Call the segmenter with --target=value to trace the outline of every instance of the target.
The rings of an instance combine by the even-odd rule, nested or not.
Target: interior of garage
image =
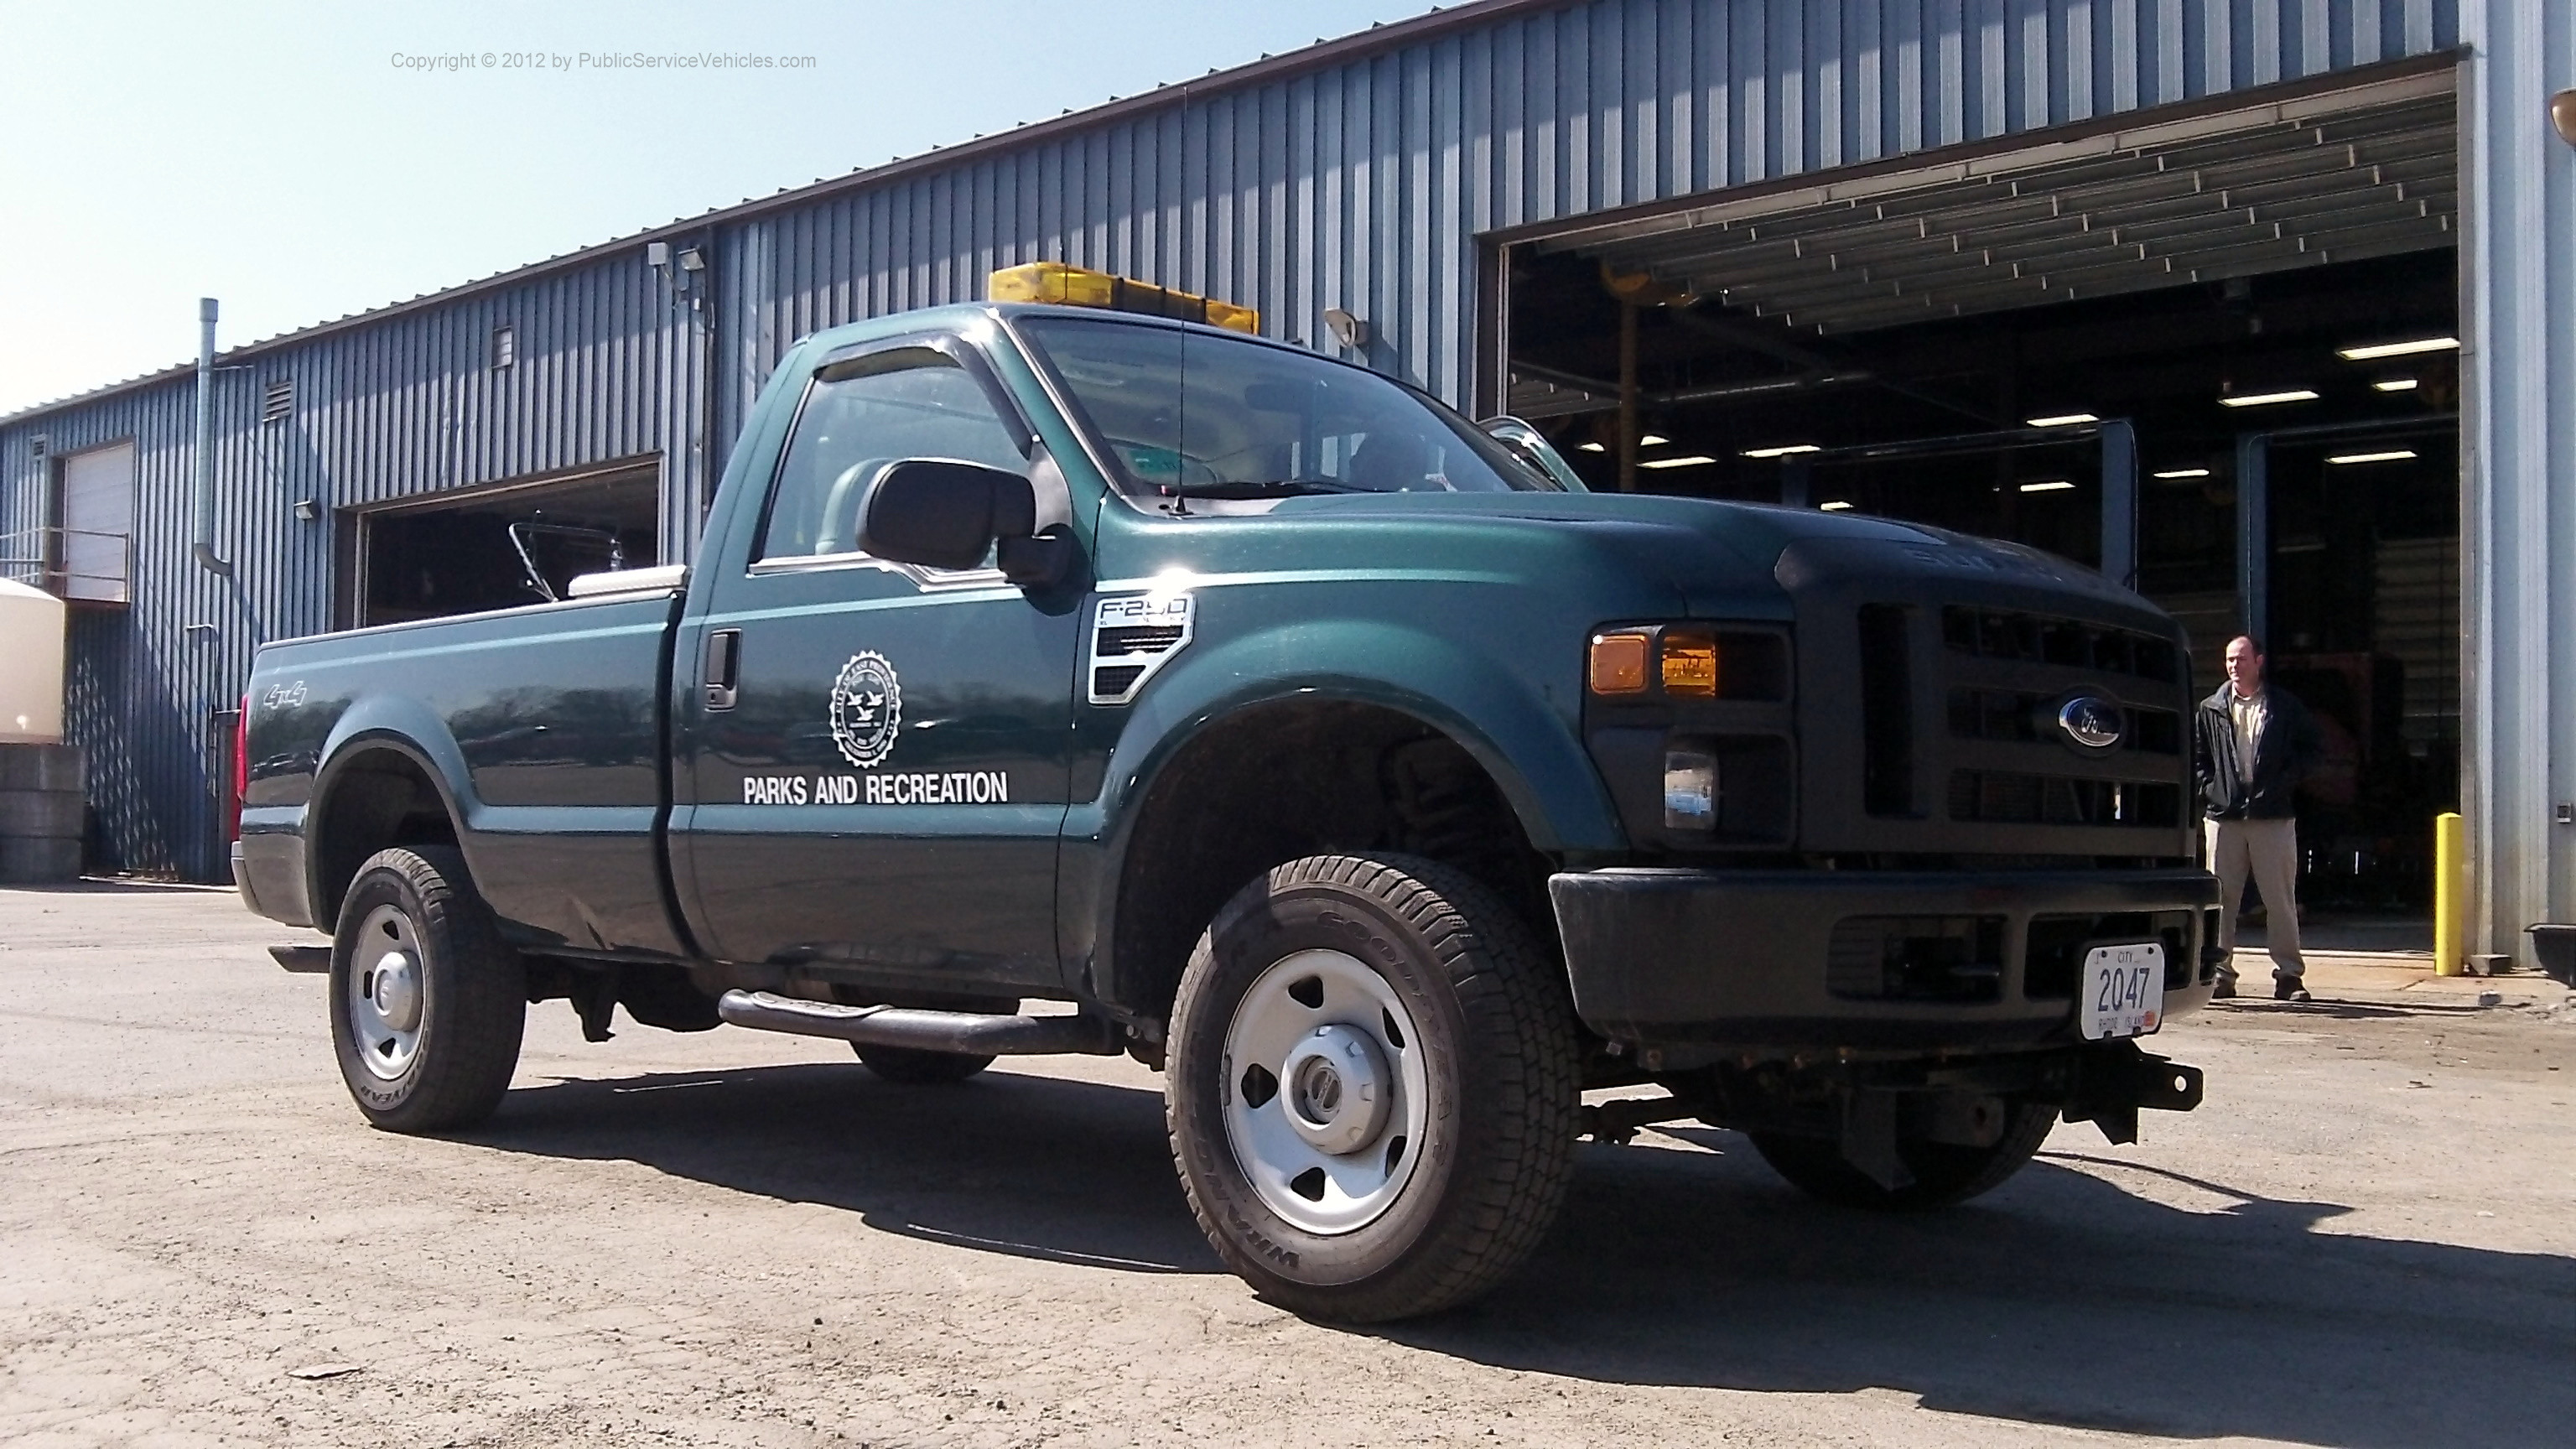
[[[2216,687],[2226,640],[2248,628],[2269,643],[2274,674],[2324,719],[2330,758],[2302,792],[2307,901],[2327,908],[2423,909],[2430,816],[2457,807],[2460,784],[2457,148],[2449,77],[2436,75],[2258,109],[2190,115],[2070,140],[2036,139],[1968,159],[1603,220],[1561,234],[1515,237],[1500,255],[1510,410],[1545,428],[1593,486],[1847,509],[2014,539],[2105,569],[2177,615],[2189,630],[2199,691]]]
[[[342,616],[347,626],[364,627],[520,606],[568,596],[571,580],[581,574],[656,565],[661,485],[659,464],[649,463],[574,477],[510,483],[341,515],[344,558]]]

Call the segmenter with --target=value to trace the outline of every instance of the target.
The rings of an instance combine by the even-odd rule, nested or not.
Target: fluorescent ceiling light
[[[2330,465],[2349,465],[2412,460],[2420,455],[2413,449],[2397,449],[2384,451],[2331,456],[2327,460]]]
[[[1741,454],[1748,459],[1771,459],[1787,456],[1823,451],[1819,445],[1802,443],[1746,450]]]
[[[2019,491],[2026,493],[2038,493],[2073,490],[2076,485],[2070,480],[2051,480],[2020,484]]]
[[[1638,467],[1650,469],[1660,469],[1711,464],[1715,462],[1714,458],[1702,455],[1690,455],[1686,456],[1640,461]]]
[[[2338,355],[2347,360],[2362,361],[2435,352],[2458,350],[2461,344],[2456,337],[2437,337],[2398,342],[2338,349]]]
[[[2318,400],[2320,395],[2316,391],[2308,389],[2293,389],[2275,392],[2226,396],[2219,399],[2221,405],[2236,408]]]
[[[2212,470],[2205,468],[2182,468],[2155,472],[2151,475],[2158,480],[2176,480],[2212,477]]]
[[[1579,451],[1599,453],[1607,451],[1606,445],[1598,442],[1587,442],[1579,445]]]
[[[1653,446],[1664,445],[1670,441],[1665,437],[1649,433],[1639,438],[1639,446]]]
[[[2028,418],[2027,423],[2030,427],[2043,428],[2088,424],[2101,421],[2096,415],[2081,412],[2075,413]]]
[[[1845,511],[1850,510],[1855,506],[1847,501],[1836,500],[1822,503],[1818,506],[1821,511]]]
[[[2372,384],[2375,390],[2392,393],[2415,390],[2420,386],[2419,380],[2414,378],[2396,378],[2377,381]]]

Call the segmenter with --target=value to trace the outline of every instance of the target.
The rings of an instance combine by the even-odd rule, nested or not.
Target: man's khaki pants
[[[2221,969],[2221,980],[2236,980],[2233,957],[2237,933],[2237,918],[2250,872],[2267,912],[2266,938],[2276,977],[2300,977],[2304,969],[2295,899],[2298,853],[2294,818],[2210,820],[2205,822],[2210,866],[2221,886],[2221,913],[2218,945],[2230,955]]]

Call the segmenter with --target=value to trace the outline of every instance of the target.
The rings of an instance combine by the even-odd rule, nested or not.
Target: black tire
[[[330,988],[332,1034],[341,1073],[361,1112],[379,1128],[404,1133],[429,1133],[466,1127],[486,1118],[498,1107],[516,1068],[526,1017],[524,968],[519,956],[501,940],[493,917],[471,884],[462,856],[453,847],[423,846],[383,850],[363,863],[344,898],[333,946]],[[418,958],[407,986],[416,986],[416,1015],[388,1018],[375,1009],[376,970],[389,957],[378,949],[405,940],[384,912],[408,922],[410,955]],[[400,1034],[386,1027],[395,1018],[413,1021],[406,1051],[396,1052]]]
[[[942,1052],[910,1048],[874,1046],[853,1043],[854,1052],[871,1073],[888,1082],[906,1085],[943,1085],[961,1082],[985,1070],[997,1059],[993,1056]]]
[[[1438,862],[1399,856],[1328,855],[1289,862],[1246,886],[1219,913],[1190,956],[1171,1019],[1166,1112],[1172,1152],[1195,1218],[1222,1259],[1267,1298],[1304,1316],[1348,1322],[1384,1321],[1435,1312],[1486,1292],[1515,1269],[1538,1243],[1562,1205],[1579,1129],[1578,1033],[1560,969],[1529,928],[1489,888]],[[1371,973],[1412,1018],[1416,1068],[1424,1084],[1422,1142],[1387,1141],[1390,1154],[1411,1153],[1410,1176],[1388,1179],[1391,1197],[1376,1217],[1346,1231],[1310,1232],[1272,1210],[1238,1158],[1225,1118],[1235,1087],[1226,1043],[1249,993],[1277,963],[1318,948]]]
[[[1757,1151],[1782,1178],[1815,1198],[1845,1206],[1883,1211],[1923,1211],[1954,1205],[1990,1191],[2018,1172],[2035,1154],[2059,1119],[2056,1106],[2015,1102],[1998,1142],[1986,1148],[1900,1139],[1897,1153],[1916,1180],[1904,1188],[1887,1189],[1845,1160],[1837,1142],[1828,1138],[1767,1133],[1750,1134]]]

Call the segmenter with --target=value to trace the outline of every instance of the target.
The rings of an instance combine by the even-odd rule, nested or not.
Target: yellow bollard
[[[2456,813],[2442,813],[2434,820],[2433,884],[2434,892],[2433,951],[2436,976],[2448,977],[2463,975],[2467,934],[2468,886],[2464,818]]]

